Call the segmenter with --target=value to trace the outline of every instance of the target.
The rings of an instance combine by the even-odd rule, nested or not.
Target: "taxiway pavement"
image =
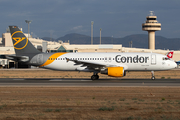
[[[53,78],[55,79],[49,78],[34,79],[30,78],[0,78],[0,87],[159,87],[180,87],[180,79],[158,79],[154,80],[146,79],[114,79],[108,80],[110,79],[105,79],[95,80],[93,81],[89,79],[80,79],[76,78],[68,79],[70,78],[65,79],[64,77],[63,79]]]

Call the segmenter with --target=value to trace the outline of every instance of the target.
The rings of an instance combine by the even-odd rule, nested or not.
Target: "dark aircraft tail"
[[[17,26],[9,26],[10,31],[14,47],[16,55],[25,55],[32,54],[36,54],[40,53],[40,51],[36,49],[28,39],[23,33]]]

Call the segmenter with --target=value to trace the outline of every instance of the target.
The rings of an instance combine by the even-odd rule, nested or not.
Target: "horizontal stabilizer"
[[[9,55],[0,55],[0,59],[6,59],[15,61],[20,62],[25,62],[29,61],[29,57],[27,56],[23,56]]]

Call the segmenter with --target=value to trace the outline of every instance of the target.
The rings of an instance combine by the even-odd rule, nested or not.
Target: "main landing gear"
[[[155,80],[154,71],[151,71],[152,76],[151,79],[154,80]]]
[[[95,80],[99,79],[99,75],[96,73],[95,73],[91,76],[91,80]]]

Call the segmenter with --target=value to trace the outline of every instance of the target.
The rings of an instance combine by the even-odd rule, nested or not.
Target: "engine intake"
[[[121,77],[125,76],[124,68],[122,67],[108,67],[108,68],[102,71],[101,70],[101,74],[107,74],[108,76],[117,77]]]

